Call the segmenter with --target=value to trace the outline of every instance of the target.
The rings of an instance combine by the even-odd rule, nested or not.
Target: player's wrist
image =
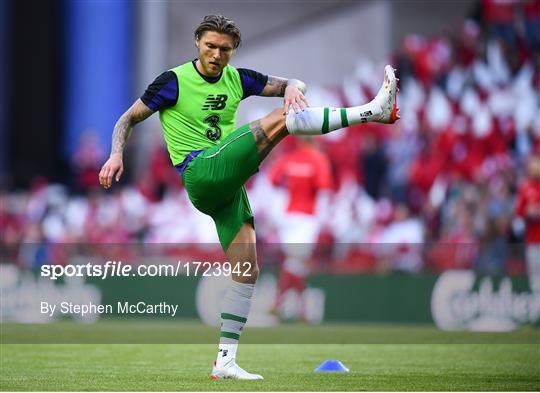
[[[307,87],[305,83],[299,80],[295,79],[289,79],[287,82],[286,90],[290,88],[294,88],[301,92],[303,94],[305,94]]]
[[[294,83],[287,85],[285,90],[289,90],[294,89],[299,90],[298,85]]]

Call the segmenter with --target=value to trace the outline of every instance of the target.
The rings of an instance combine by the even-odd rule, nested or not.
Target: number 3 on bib
[[[209,128],[206,129],[206,137],[212,141],[217,141],[221,136],[222,132],[220,127],[219,126],[220,116],[216,114],[210,114],[202,121],[205,123],[209,124]]]

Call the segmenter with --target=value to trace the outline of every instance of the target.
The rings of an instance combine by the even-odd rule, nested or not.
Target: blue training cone
[[[349,372],[349,370],[341,361],[337,360],[325,360],[319,367],[314,370],[316,372]]]

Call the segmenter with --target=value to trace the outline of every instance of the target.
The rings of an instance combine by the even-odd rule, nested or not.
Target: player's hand
[[[304,110],[305,108],[309,106],[307,99],[301,91],[295,86],[290,85],[286,87],[284,97],[284,102],[283,113],[288,114],[291,106],[296,113]]]
[[[113,176],[117,182],[119,181],[123,172],[123,161],[121,153],[113,153],[109,158],[102,168],[99,174],[99,179],[100,185],[107,189],[111,188]]]

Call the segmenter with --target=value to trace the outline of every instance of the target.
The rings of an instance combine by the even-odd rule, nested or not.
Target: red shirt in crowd
[[[523,9],[524,15],[526,19],[540,19],[540,0],[524,0],[523,7]]]
[[[540,244],[540,181],[536,180],[528,180],[522,184],[518,192],[516,211],[517,215],[524,218],[526,222],[526,243],[536,243]],[[531,210],[535,211],[534,217],[530,217],[529,213]]]
[[[308,145],[304,145],[280,158],[278,162],[272,167],[269,174],[271,182],[275,185],[283,185],[289,192],[290,197],[287,209],[287,212],[298,212],[308,214],[314,214],[315,210],[317,194],[321,189],[331,189],[331,165],[328,157],[315,148]]]
[[[514,7],[518,2],[515,0],[483,0],[481,1],[483,15],[485,19],[488,23],[498,23],[511,24],[513,21],[515,9]]]

